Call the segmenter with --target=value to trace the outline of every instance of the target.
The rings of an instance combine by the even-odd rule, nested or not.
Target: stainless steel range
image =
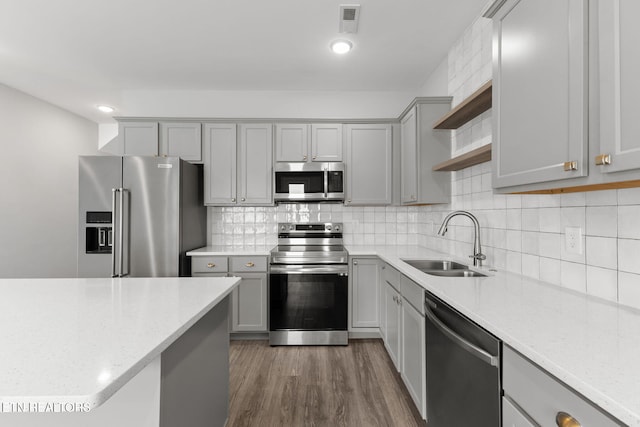
[[[347,253],[343,245],[343,228],[341,223],[307,223],[303,224],[279,223],[278,246],[271,251],[271,265],[269,295],[269,311],[270,345],[348,345],[347,321],[348,299],[348,278]]]

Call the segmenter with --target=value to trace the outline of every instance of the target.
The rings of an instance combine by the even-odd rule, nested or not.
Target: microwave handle
[[[328,196],[328,170],[326,166],[324,169],[324,198],[327,198]]]

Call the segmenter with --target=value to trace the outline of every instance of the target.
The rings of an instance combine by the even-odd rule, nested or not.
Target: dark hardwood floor
[[[348,347],[270,347],[267,341],[232,341],[230,352],[230,415],[227,427],[251,426],[426,426],[387,354],[381,339],[351,340]]]

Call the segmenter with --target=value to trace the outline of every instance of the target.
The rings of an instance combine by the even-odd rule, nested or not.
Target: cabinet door
[[[401,328],[402,334],[401,343],[402,345],[401,356],[402,363],[401,376],[409,392],[421,415],[426,419],[426,371],[425,318],[403,298],[401,306],[402,316],[402,321]]]
[[[128,156],[156,156],[159,154],[158,147],[158,122],[125,122],[119,124],[119,137],[121,141],[122,154]]]
[[[411,203],[417,201],[418,193],[418,171],[417,132],[417,107],[413,107],[401,120],[401,157],[401,203]]]
[[[378,289],[379,311],[379,315],[380,333],[383,340],[386,340],[386,336],[387,324],[386,320],[385,299],[385,288],[386,282],[384,279],[384,275],[387,268],[391,268],[385,262],[380,266],[379,283]]]
[[[242,124],[240,130],[239,170],[240,190],[239,195],[241,204],[250,205],[273,205],[273,195],[272,182],[273,178],[272,153],[272,125],[258,124]]]
[[[311,160],[321,162],[342,161],[343,145],[342,147],[343,129],[342,124],[313,124],[311,127]]]
[[[204,153],[204,174],[205,204],[216,205],[236,205],[236,124],[205,124]]]
[[[507,398],[503,396],[502,401],[502,422],[503,427],[536,427],[536,425],[523,413]]]
[[[347,125],[346,154],[346,180],[347,196],[345,204],[352,205],[384,205],[391,204],[392,198],[392,134],[391,125],[369,124],[365,125]]]
[[[160,124],[160,154],[164,156],[174,156],[190,162],[202,162],[202,144],[201,129],[202,125],[199,123],[172,123],[164,122]]]
[[[587,0],[507,0],[494,17],[493,131],[493,185],[497,188],[586,176],[588,172],[587,157],[588,134],[587,129]],[[570,163],[575,161],[575,170]]]
[[[640,14],[640,3],[636,0],[610,0],[599,2],[600,107],[600,138],[601,152],[593,154],[610,154],[611,164],[602,166],[601,171],[605,173],[636,169],[640,169],[640,121],[638,117],[637,101],[640,97],[640,83],[638,79],[640,72],[640,56],[637,51],[640,44],[640,29],[637,24],[637,18]]]
[[[398,302],[401,295],[387,283],[385,283],[385,315],[386,323],[385,346],[394,365],[399,372],[400,370],[400,338],[400,308]]]
[[[372,259],[360,258],[352,260],[352,327],[356,328],[361,327],[379,327],[379,303],[378,299],[379,291],[379,271],[377,259]]]
[[[305,124],[276,124],[276,161],[281,162],[306,162],[308,158],[309,125]]]
[[[247,331],[262,332],[267,331],[267,273],[230,273],[231,276],[241,277],[242,280],[238,287],[232,292],[231,301],[231,326],[232,332],[243,332]]]

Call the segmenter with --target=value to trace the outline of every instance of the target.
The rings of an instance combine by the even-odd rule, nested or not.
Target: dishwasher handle
[[[466,340],[448,327],[440,320],[432,310],[431,305],[432,303],[425,303],[425,315],[438,329],[450,339],[459,346],[484,362],[492,366],[499,367],[499,357],[491,354]]]

